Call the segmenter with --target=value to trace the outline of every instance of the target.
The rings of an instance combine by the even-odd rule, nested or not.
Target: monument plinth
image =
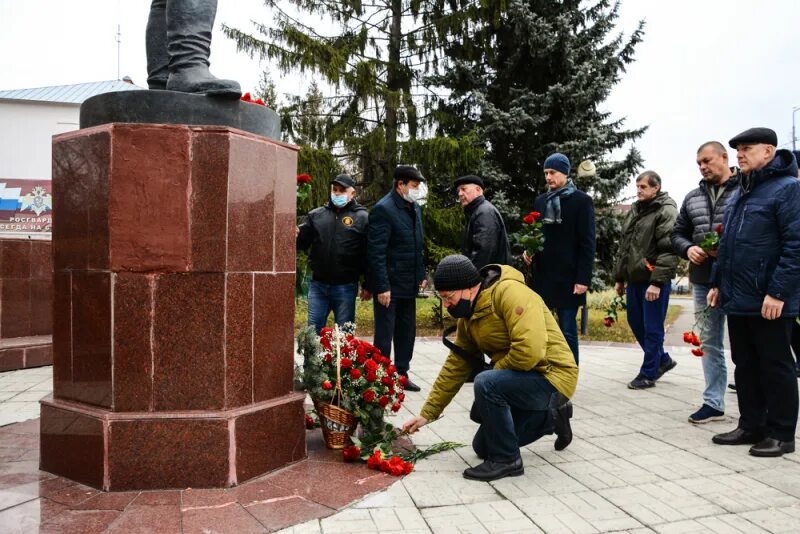
[[[123,123],[115,122],[56,136],[53,143],[54,373],[54,398],[42,401],[41,428],[41,469],[108,490],[230,486],[306,457],[302,394],[292,392],[294,299],[296,147],[229,127]]]

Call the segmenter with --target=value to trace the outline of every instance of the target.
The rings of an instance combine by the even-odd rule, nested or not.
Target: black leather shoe
[[[753,444],[759,443],[763,439],[763,435],[759,433],[747,431],[737,427],[737,428],[732,431],[712,436],[712,441],[717,444],[724,445],[730,445]]]
[[[521,458],[518,459],[511,463],[503,463],[487,460],[477,466],[466,469],[463,473],[464,478],[472,480],[485,481],[492,481],[511,476],[519,476],[525,473]]]
[[[677,366],[677,361],[673,359],[659,367],[658,372],[657,370],[656,380],[660,379],[665,373],[673,369]]]
[[[419,386],[412,382],[410,378],[409,379],[407,375],[405,375],[407,379],[406,385],[404,386],[404,390],[407,391],[414,392],[418,392],[422,390]]]
[[[626,386],[630,389],[645,389],[654,387],[656,385],[654,380],[651,380],[643,376],[639,375]]]
[[[761,457],[779,457],[786,453],[791,453],[795,451],[795,440],[786,441],[782,441],[772,438],[765,438],[749,449],[749,453],[754,456]]]
[[[566,448],[571,442],[573,437],[570,420],[573,414],[573,404],[563,395],[559,393],[554,396],[554,405],[551,409],[551,415],[553,419],[554,431],[557,436],[554,445],[555,450],[560,451]]]

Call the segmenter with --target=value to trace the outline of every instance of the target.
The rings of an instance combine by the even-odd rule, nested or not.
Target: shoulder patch
[[[518,315],[522,315],[524,311],[524,308],[520,306],[517,306],[515,309],[515,313]]]
[[[349,227],[353,225],[353,218],[349,216],[346,216],[342,218],[342,223],[347,227]]]

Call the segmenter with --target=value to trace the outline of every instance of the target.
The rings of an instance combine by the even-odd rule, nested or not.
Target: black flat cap
[[[475,184],[484,189],[484,184],[483,180],[479,177],[475,175],[466,175],[458,178],[454,181],[454,188],[458,188],[460,185],[469,184]]]
[[[426,180],[419,171],[415,167],[406,165],[398,165],[394,171],[394,180],[397,180],[405,182],[412,180],[423,182]]]
[[[774,130],[767,128],[758,127],[748,129],[729,140],[729,146],[735,150],[739,144],[768,144],[773,146],[777,146],[777,136]]]
[[[345,174],[341,174],[335,177],[331,182],[331,185],[335,183],[343,186],[344,187],[355,187],[355,181],[349,175]]]

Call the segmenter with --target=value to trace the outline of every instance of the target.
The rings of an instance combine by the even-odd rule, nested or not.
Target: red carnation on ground
[[[368,389],[363,392],[362,396],[366,403],[372,403],[375,399],[376,394],[375,393],[372,389]]]
[[[351,445],[343,449],[343,454],[344,460],[350,462],[359,460],[361,453],[360,448],[354,445]]]
[[[368,468],[373,469],[379,469],[382,461],[382,455],[380,450],[375,450],[372,455],[368,458],[367,463]]]
[[[350,370],[350,375],[351,379],[356,380],[360,378],[361,376],[361,372],[358,368],[354,368]]]
[[[313,419],[308,413],[304,414],[305,425],[306,429],[312,429],[315,427],[315,423]]]

